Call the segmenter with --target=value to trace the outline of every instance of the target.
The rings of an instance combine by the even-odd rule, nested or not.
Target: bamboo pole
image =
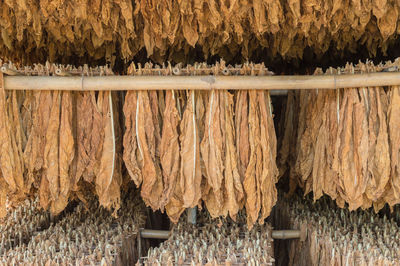
[[[293,239],[300,238],[301,236],[301,231],[299,230],[273,230],[272,233],[272,238],[275,239]]]
[[[171,233],[171,231],[165,230],[157,230],[145,229],[141,229],[139,230],[141,238],[159,239],[168,239]]]
[[[79,91],[114,91],[137,90],[216,90],[222,89],[237,90],[283,90],[306,89],[327,89],[360,87],[387,86],[400,85],[400,72],[379,72],[379,73],[332,75],[285,76],[97,76],[93,77],[79,76],[4,76],[4,86],[6,90],[56,90]]]
[[[162,239],[167,239],[170,237],[171,231],[165,230],[140,229],[140,236],[141,238]],[[272,235],[271,235],[273,239],[294,239],[301,238],[302,234],[302,230],[272,230]]]

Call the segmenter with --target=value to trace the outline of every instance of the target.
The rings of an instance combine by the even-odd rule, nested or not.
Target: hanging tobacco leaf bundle
[[[53,97],[53,103],[51,110],[49,125],[46,135],[45,158],[44,166],[47,180],[49,184],[50,198],[50,210],[55,215],[61,212],[67,205],[72,185],[70,176],[71,176],[70,168],[75,154],[74,137],[72,127],[72,93],[55,91]]]
[[[23,175],[24,167],[22,156],[22,141],[21,128],[19,118],[19,112],[14,113],[17,105],[16,92],[6,93],[3,81],[3,74],[0,72],[0,136],[1,134],[0,143],[0,167],[1,171],[0,194],[0,216],[4,217],[6,213],[6,199],[8,198],[12,201],[18,202],[18,201],[23,199],[27,191],[25,184]],[[7,93],[9,97],[7,100]]]
[[[78,184],[82,178],[85,182],[92,183],[99,168],[100,158],[101,157],[104,140],[104,134],[101,109],[98,107],[95,92],[78,92],[76,98],[76,133],[77,139],[76,144],[76,166],[75,175],[73,178],[73,190],[78,192],[79,188]]]
[[[30,133],[24,153],[24,159],[27,170],[28,179],[31,180],[35,188],[39,190],[40,202],[41,207],[47,209],[49,204],[48,199],[49,191],[47,177],[42,177],[44,174],[44,148],[46,144],[46,133],[49,122],[52,98],[51,92],[42,91],[34,93],[35,108],[32,113],[33,122],[31,126]]]
[[[341,196],[349,205],[349,209],[355,209],[361,206],[366,185],[368,149],[368,137],[366,109],[365,101],[360,96],[360,91],[356,89],[349,89],[344,92],[342,107],[339,116],[343,118],[338,129],[338,140],[336,145],[335,158],[333,167],[339,174],[339,192]]]
[[[202,197],[201,191],[202,175],[200,163],[200,140],[199,131],[196,119],[196,99],[194,90],[187,93],[187,102],[180,125],[180,130],[181,134],[179,138],[181,145],[181,150],[180,154],[181,158],[181,163],[179,183],[182,193],[183,208],[191,208],[196,206],[200,203],[201,195]]]
[[[224,95],[219,91],[212,91],[210,94],[209,101],[206,108],[204,136],[200,145],[201,155],[205,164],[207,182],[209,187],[208,193],[202,197],[212,217],[225,216],[227,215],[227,210],[225,207],[225,201],[224,194],[226,193],[224,185],[224,175],[225,165],[224,161],[225,157],[225,132],[222,128],[225,124],[224,101]]]
[[[137,104],[138,100],[138,93],[132,91],[128,91],[125,97],[125,102],[123,107],[123,111],[125,118],[125,133],[123,139],[124,152],[123,155],[124,162],[130,176],[138,188],[142,182],[142,177],[139,166],[137,161],[137,157],[139,154],[139,149],[137,143],[137,133],[138,129],[136,124],[137,118],[137,112],[138,108]]]
[[[364,198],[364,208],[370,207],[372,202],[377,202],[383,195],[390,178],[391,166],[389,147],[389,132],[387,124],[388,98],[385,91],[382,89],[375,87],[367,90],[367,93],[364,88],[362,92],[367,94],[366,98],[368,111],[368,153],[368,176],[367,174],[368,181]]]
[[[102,128],[104,131],[104,138],[99,168],[96,174],[95,185],[96,191],[100,204],[106,208],[118,210],[120,206],[120,187],[122,182],[121,165],[122,162],[119,155],[122,151],[122,147],[117,140],[122,138],[119,130],[119,124],[118,111],[114,99],[116,99],[116,94],[109,92],[99,92],[97,104],[99,109],[102,114]]]
[[[389,89],[388,94],[389,101],[388,112],[388,118],[387,123],[388,123],[390,158],[391,167],[390,171],[389,187],[388,191],[384,197],[390,206],[400,203],[400,129],[400,86],[394,86]]]
[[[316,91],[301,91],[299,97],[299,105],[300,109],[299,112],[298,135],[296,145],[296,159],[294,167],[294,172],[297,177],[298,182],[303,189],[305,194],[308,194],[312,189],[312,178],[310,178],[312,173],[312,167],[314,156],[313,150],[314,150],[315,139],[318,127],[320,122],[318,110],[316,106],[312,104],[316,101],[317,95]]]
[[[204,136],[201,143],[201,154],[205,164],[207,181],[209,189],[206,194],[202,197],[205,202],[206,206],[212,217],[225,216],[229,215],[234,219],[239,210],[241,202],[243,198],[243,188],[237,165],[238,161],[235,145],[235,134],[233,122],[233,95],[226,91],[212,91],[209,100],[205,117],[205,123]]]
[[[161,209],[161,200],[163,189],[163,182],[161,174],[160,162],[158,149],[160,140],[157,97],[156,92],[151,92],[141,91],[139,92],[128,92],[126,98],[124,109],[125,116],[127,117],[125,124],[127,129],[125,134],[124,141],[125,152],[124,153],[124,159],[131,177],[137,186],[141,186],[141,195],[147,206],[149,206],[154,210]]]
[[[120,203],[120,188],[122,180],[122,161],[119,155],[122,151],[122,146],[120,142],[122,135],[119,124],[119,95],[106,92],[99,92],[96,98],[95,92],[81,92],[77,93],[56,91],[41,91],[33,94],[33,104],[25,100],[24,105],[32,108],[32,121],[26,128],[28,137],[24,153],[24,159],[26,167],[27,183],[33,184],[33,188],[38,190],[40,198],[40,205],[45,210],[49,209],[52,214],[56,215],[63,211],[71,198],[79,198],[84,201],[88,193],[96,193],[102,206],[111,209],[118,210]],[[29,119],[29,112],[23,112],[23,118]]]
[[[286,171],[285,167],[290,166],[291,180],[291,192],[295,188],[294,184],[301,186],[306,194],[312,191],[315,200],[326,194],[336,201],[339,206],[344,207],[346,202],[351,210],[361,207],[365,209],[373,206],[377,212],[387,203],[391,206],[399,202],[396,190],[396,174],[393,166],[397,161],[395,124],[396,105],[392,104],[396,101],[396,88],[391,88],[387,91],[383,88],[375,87],[371,88],[356,88],[332,90],[323,90],[303,91],[294,93],[294,98],[289,95],[287,110],[297,109],[299,114],[297,120],[297,130],[288,124],[294,119],[292,113],[286,110],[286,131],[283,136],[295,135],[295,164],[287,153],[289,143],[293,142],[290,138],[284,137],[282,143],[283,150],[280,163],[282,172]],[[330,68],[326,74],[332,74],[337,72],[354,73],[355,69],[362,72],[372,72],[377,71],[377,67],[369,62],[355,66],[348,65],[343,69],[334,70]],[[297,99],[299,105],[293,105],[293,99]]]
[[[286,60],[306,58],[305,50],[309,49],[318,57],[325,56],[329,58],[346,55],[342,50],[355,51],[361,45],[365,45],[371,57],[375,57],[378,52],[387,53],[400,31],[398,23],[400,11],[400,3],[396,1],[314,1],[310,2],[296,1],[284,2],[276,0],[264,1],[176,1],[169,2],[161,1],[137,0],[133,2],[128,0],[114,1],[110,0],[94,1],[69,0],[56,2],[42,0],[25,2],[11,1],[0,2],[0,57],[5,58],[16,58],[21,62],[31,63],[49,60],[54,61],[95,62],[102,59],[114,65],[116,60],[130,60],[140,55],[143,49],[151,60],[161,63],[166,61],[185,62],[195,59],[196,49],[200,49],[206,58],[214,54],[233,62],[260,53],[260,60],[272,62],[277,55]],[[333,55],[327,52],[330,48],[339,51]]]
[[[321,197],[323,193],[330,195],[334,200],[337,196],[337,190],[338,176],[337,172],[332,169],[333,157],[335,148],[336,140],[338,110],[337,101],[338,92],[333,90],[318,90],[317,94],[311,91],[289,92],[288,97],[284,121],[284,130],[279,158],[280,170],[280,176],[289,173],[289,196],[293,193],[297,186],[303,187],[305,194],[313,191],[314,201]],[[314,105],[309,103],[314,101]]]
[[[236,219],[236,215],[243,206],[244,198],[244,191],[242,182],[242,178],[239,172],[239,163],[237,150],[240,148],[236,146],[236,134],[234,121],[233,116],[234,116],[233,109],[233,95],[227,92],[223,92],[224,99],[225,125],[223,129],[225,132],[225,139],[226,137],[225,146],[225,176],[226,202],[226,207],[229,213],[230,217],[234,220]]]
[[[39,191],[41,207],[45,209],[50,208],[51,212],[56,215],[62,211],[67,205],[72,186],[71,177],[71,168],[75,153],[75,142],[73,134],[72,121],[73,112],[72,101],[72,93],[59,91],[49,92],[42,91],[35,94],[35,104],[36,110],[33,110],[33,121],[24,153],[24,159],[27,167],[28,183],[33,183]]]
[[[180,152],[179,135],[178,131],[180,120],[180,116],[178,112],[177,106],[176,92],[172,91],[166,91],[165,98],[165,108],[163,114],[163,124],[160,148],[160,160],[162,168],[163,182],[164,186],[162,196],[160,202],[161,211],[169,203],[175,190],[179,176],[180,171]]]
[[[247,113],[244,109],[248,109],[248,118],[241,117],[236,120],[236,128],[244,129],[244,134],[239,133],[237,136],[239,143],[244,143],[244,145],[249,145],[249,154],[248,165],[244,164],[247,158],[240,153],[245,152],[239,145],[239,162],[245,169],[243,184],[245,195],[245,203],[248,227],[251,228],[257,219],[261,225],[269,214],[277,199],[277,193],[275,185],[278,179],[278,170],[276,164],[276,138],[272,114],[272,109],[268,92],[261,91],[249,91],[247,92],[239,92],[237,102],[243,103],[243,107],[237,107],[237,110],[242,108],[242,115]],[[248,120],[247,127],[243,121]],[[248,141],[244,137],[248,135]]]

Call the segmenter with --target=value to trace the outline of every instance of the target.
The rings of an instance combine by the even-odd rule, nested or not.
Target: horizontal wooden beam
[[[144,238],[159,239],[168,239],[171,235],[172,232],[167,230],[158,230],[144,229],[140,229],[140,237]],[[272,238],[275,239],[291,239],[302,238],[302,231],[300,230],[272,230]]]
[[[285,90],[308,89],[327,89],[400,85],[400,72],[378,72],[380,73],[329,75],[282,76],[94,76],[90,77],[84,76],[4,76],[4,86],[6,90],[55,90],[78,91],[114,91],[137,90]]]

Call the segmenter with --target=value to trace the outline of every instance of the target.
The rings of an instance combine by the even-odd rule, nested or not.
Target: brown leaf
[[[248,102],[249,110],[249,119],[248,117],[249,133],[250,155],[249,163],[246,170],[244,179],[243,184],[246,197],[245,207],[246,207],[247,220],[247,224],[250,230],[254,223],[258,220],[259,214],[261,207],[260,176],[260,172],[262,171],[262,151],[260,145],[260,118],[258,106],[257,101],[257,92],[253,91],[249,91],[249,104]]]
[[[116,146],[115,127],[118,123],[114,116],[113,103],[111,92],[99,92],[98,99],[98,107],[101,111],[102,115],[102,124],[104,132],[104,139],[99,169],[97,173],[95,182],[96,186],[96,192],[99,198],[99,203],[106,208],[114,208],[116,211],[120,206],[120,192],[121,178],[120,174],[117,170],[118,163]]]
[[[3,86],[3,75],[1,72],[0,77],[0,133],[0,156],[2,176],[8,185],[10,193],[16,193],[18,190],[23,188],[23,183],[18,183],[18,177],[13,174],[15,174],[14,170],[16,166],[14,156],[11,135],[13,132],[11,131],[10,122],[7,114],[6,93]]]
[[[166,104],[163,116],[163,124],[160,149],[160,160],[162,168],[163,180],[164,188],[160,204],[161,211],[167,205],[174,191],[179,177],[180,161],[179,151],[180,153],[178,129],[180,119],[178,111],[176,107],[175,91],[167,91],[165,99]]]
[[[49,120],[49,125],[46,132],[46,143],[44,151],[44,166],[45,173],[42,178],[46,178],[48,183],[50,195],[50,201],[54,202],[58,197],[60,189],[59,170],[59,138],[60,116],[60,104],[61,100],[60,91],[54,91],[52,97],[52,101]]]
[[[226,198],[226,207],[228,211],[231,218],[235,220],[237,214],[241,208],[244,197],[244,194],[242,182],[238,167],[238,154],[237,150],[240,148],[235,146],[236,142],[233,117],[233,95],[226,91],[224,91],[223,94],[224,100],[224,104],[223,108],[225,115],[225,126],[223,130],[225,131],[225,173],[224,171],[225,179]]]
[[[199,204],[201,197],[201,186],[202,178],[200,164],[199,134],[195,114],[196,103],[195,100],[195,91],[188,92],[187,101],[187,105],[184,111],[182,120],[180,126],[180,130],[181,134],[179,138],[181,145],[181,153],[180,185],[183,195],[183,207],[188,208],[192,208]]]
[[[137,133],[138,129],[136,124],[137,116],[137,97],[138,93],[132,91],[128,91],[125,97],[125,102],[123,107],[123,111],[125,116],[125,127],[126,129],[123,140],[124,151],[123,156],[124,162],[130,176],[138,188],[142,182],[142,175],[141,175],[137,160],[138,153],[137,138]]]
[[[259,220],[260,225],[264,223],[264,219],[270,215],[271,211],[277,200],[277,192],[275,184],[277,184],[279,172],[276,164],[277,144],[273,119],[272,114],[272,106],[270,97],[268,92],[260,91],[257,94],[258,102],[258,107],[260,110],[260,141],[262,152],[262,170],[260,178],[261,202],[262,206],[261,213]]]
[[[70,193],[73,184],[72,181],[73,181],[70,177],[70,167],[74,158],[75,152],[74,138],[73,134],[72,123],[72,97],[73,97],[71,92],[62,92],[61,107],[61,113],[59,133],[59,193],[57,198],[52,202],[51,211],[55,215],[61,212],[67,206]]]
[[[350,210],[356,209],[362,205],[363,201],[363,193],[365,192],[366,184],[367,159],[368,155],[368,134],[366,110],[363,98],[360,99],[358,89],[346,89],[344,92],[343,101],[340,108],[340,120],[344,120],[339,123],[338,138],[335,150],[335,157],[333,167],[339,174],[339,192],[342,198],[348,202]]]
[[[249,132],[248,121],[249,117],[248,112],[249,112],[248,99],[248,91],[238,91],[236,98],[235,120],[236,136],[236,146],[238,150],[238,166],[240,175],[242,180],[243,180],[249,161],[249,153],[250,149],[249,138]]]
[[[42,173],[41,173],[44,163],[44,150],[46,143],[46,136],[47,128],[49,124],[50,112],[52,104],[52,93],[47,91],[39,91],[41,92],[36,92],[34,96],[35,100],[34,106],[35,108],[32,112],[32,117],[33,121],[32,125],[24,153],[24,161],[28,172],[27,175],[30,182],[34,182],[35,186],[39,187],[41,182]]]
[[[389,95],[388,120],[388,128],[390,147],[390,158],[391,166],[390,181],[393,191],[394,197],[400,202],[400,88],[397,86],[393,86],[389,91]]]
[[[210,188],[207,195],[203,195],[202,197],[206,205],[211,217],[226,216],[229,211],[225,208],[224,189],[224,172],[225,156],[224,152],[225,148],[225,135],[224,137],[225,130],[221,127],[225,125],[225,120],[223,92],[217,91],[212,91],[210,95],[206,110],[204,135],[200,147],[202,159],[204,160],[206,172],[205,175]]]
[[[391,167],[390,163],[389,143],[387,121],[387,108],[388,104],[386,95],[385,93],[381,94],[380,88],[372,88],[368,90],[368,111],[369,109],[368,120],[369,132],[368,139],[369,143],[368,148],[369,155],[368,158],[368,181],[365,193],[370,200],[377,201],[382,196],[385,191],[386,184],[389,182]],[[362,90],[365,92],[366,88]]]
[[[143,181],[141,191],[141,195],[146,204],[154,210],[160,209],[160,199],[163,190],[163,186],[161,172],[159,165],[159,158],[156,158],[156,139],[155,126],[158,122],[153,115],[150,103],[150,96],[148,92],[141,91],[138,92],[137,101],[136,127],[137,133],[136,133],[139,152],[140,155],[138,161],[141,168],[141,173]]]
[[[76,100],[77,108],[76,116],[77,124],[77,139],[76,172],[73,183],[73,190],[78,190],[77,185],[82,176],[86,182],[92,182],[99,168],[99,163],[102,152],[104,138],[103,117],[96,103],[95,92],[79,92],[77,96],[77,102]]]

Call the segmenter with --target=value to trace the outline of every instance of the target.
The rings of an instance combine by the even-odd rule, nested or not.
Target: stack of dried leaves
[[[400,135],[399,131],[400,119],[400,89],[396,86],[390,87],[356,88],[332,90],[315,90],[296,92],[289,92],[286,107],[284,124],[285,130],[282,139],[279,162],[281,174],[289,173],[291,192],[298,186],[302,187],[306,195],[312,191],[315,200],[326,194],[335,199],[339,206],[343,207],[346,202],[351,210],[361,207],[365,209],[373,206],[377,212],[387,203],[391,206],[400,202],[398,174]],[[362,73],[393,70],[397,69],[399,61],[374,66],[371,62],[361,63],[355,66],[348,65],[344,68],[332,69],[327,70],[326,74],[333,74],[361,72]],[[323,74],[318,69],[316,74]]]
[[[105,92],[34,91],[5,91],[1,85],[0,96],[0,136],[1,162],[0,167],[2,175],[0,182],[1,216],[5,215],[6,199],[12,204],[17,204],[22,200],[38,191],[40,198],[40,206],[46,210],[50,210],[53,215],[59,214],[67,205],[70,199],[78,198],[85,201],[85,194],[93,192],[98,196],[100,204],[106,208],[118,210],[120,203],[120,188],[122,181],[122,140],[122,129],[120,125],[120,113],[121,105],[120,94]],[[32,71],[39,75],[49,75],[61,67],[48,65],[36,65]],[[110,70],[106,68],[89,69],[85,67],[79,71],[87,74],[95,72],[101,75],[110,74]]]
[[[48,228],[51,222],[51,218],[48,212],[40,210],[39,199],[27,199],[16,208],[7,209],[7,216],[0,220],[0,232],[1,236],[0,245],[0,256],[3,256],[7,250],[11,249],[19,245],[29,242],[33,235],[40,231]]]
[[[138,260],[137,243],[137,234],[139,230],[145,223],[145,207],[138,196],[127,195],[121,208],[118,212],[118,218],[113,217],[110,212],[100,207],[95,198],[91,198],[87,204],[79,203],[72,212],[68,212],[58,221],[49,223],[46,228],[35,228],[27,239],[24,234],[22,240],[18,242],[18,238],[14,239],[15,244],[11,248],[6,245],[1,248],[0,265],[24,264],[35,265],[133,265]],[[28,219],[26,227],[38,226],[35,222],[36,213],[26,215]],[[0,225],[0,233],[7,229],[4,225]],[[8,244],[7,239],[2,238],[4,243]]]
[[[150,58],[159,62],[170,60],[181,62],[193,56],[193,50],[201,51],[207,56],[218,55],[229,60],[236,57],[250,58],[255,51],[261,47],[265,49],[272,60],[278,54],[285,58],[302,58],[305,48],[309,47],[320,57],[332,46],[339,51],[346,49],[354,53],[360,45],[366,46],[371,56],[375,56],[378,50],[385,53],[389,45],[395,42],[400,32],[399,19],[400,5],[398,1],[382,1],[378,0],[366,1],[259,1],[224,1],[220,0],[204,1],[152,1],[148,0],[94,1],[69,0],[65,1],[19,1],[8,0],[0,2],[0,55],[26,63],[37,62],[46,60],[62,62],[76,60],[77,56],[88,62],[103,59],[113,63],[117,57],[123,59],[131,59],[144,48]]]
[[[294,229],[307,228],[307,237],[304,242],[295,239],[285,243],[279,243],[276,247],[280,251],[287,250],[288,254],[281,253],[280,260],[277,265],[399,265],[400,257],[398,250],[400,243],[397,237],[400,231],[399,221],[387,214],[378,215],[371,210],[350,211],[346,209],[338,208],[333,201],[326,197],[322,198],[314,203],[311,198],[303,199],[296,195],[289,200],[285,199],[280,200],[276,208],[280,210],[274,213],[275,224],[287,226]],[[287,244],[286,248],[278,245]]]
[[[232,93],[228,91],[197,92],[193,91],[128,91],[125,98],[124,110],[126,131],[124,135],[124,161],[129,173],[137,186],[141,186],[141,194],[146,204],[154,210],[165,210],[172,221],[177,222],[184,209],[198,206],[203,201],[212,217],[229,216],[234,219],[239,210],[246,206],[249,228],[256,222],[262,223],[269,214],[276,201],[277,194],[275,186],[278,174],[276,163],[276,139],[273,121],[272,109],[268,92],[262,91],[244,91]],[[151,75],[151,64],[139,69],[132,64],[128,73],[138,75]],[[260,75],[264,72],[264,67],[258,67],[259,72],[254,73],[254,66],[242,66],[241,71]],[[226,69],[223,63],[213,66],[213,74],[219,74]],[[199,67],[194,67],[192,73],[203,74]]]
[[[238,221],[234,222],[228,219],[222,225],[215,221],[200,215],[199,219],[202,226],[196,226],[188,224],[184,221],[180,221],[172,230],[170,238],[158,247],[150,249],[146,257],[141,259],[141,265],[274,265],[273,250],[273,240],[271,236],[272,227],[269,224],[257,225],[251,231],[244,230],[246,218],[242,216],[238,216]]]

